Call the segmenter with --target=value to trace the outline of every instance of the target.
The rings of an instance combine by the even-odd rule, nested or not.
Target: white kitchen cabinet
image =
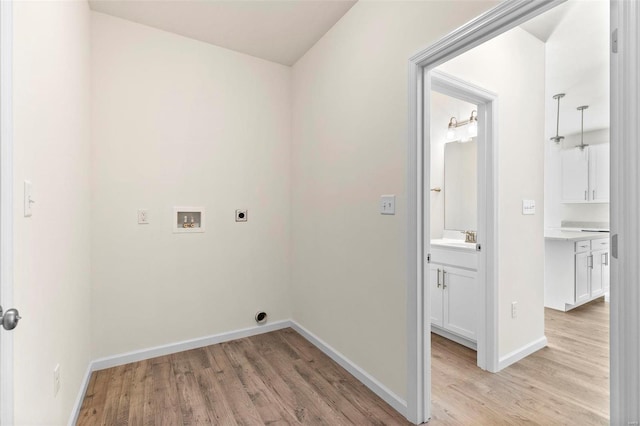
[[[590,252],[580,253],[575,254],[575,296],[573,300],[567,300],[574,304],[581,303],[589,300],[590,296],[589,281],[590,269],[589,265],[590,257]]]
[[[597,238],[589,240],[575,241],[547,239],[545,241],[545,306],[550,308],[567,311],[604,295],[609,291],[609,238]]]
[[[431,263],[430,267],[431,303],[431,322],[433,331],[438,332],[438,328],[476,343],[476,299],[476,271]]]
[[[609,202],[609,144],[588,145],[584,150],[573,148],[561,151],[561,202],[566,203],[598,203]]]

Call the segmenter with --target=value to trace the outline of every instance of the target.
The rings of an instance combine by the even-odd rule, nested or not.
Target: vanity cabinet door
[[[442,285],[441,285],[443,266],[435,264],[430,264],[429,280],[431,301],[431,323],[440,327],[443,327],[443,296]]]
[[[574,304],[576,304],[588,300],[590,296],[589,282],[591,273],[590,260],[591,252],[586,252],[575,254],[575,299]]]
[[[589,173],[589,154],[588,149],[581,151],[578,149],[568,149],[561,151],[561,201],[565,203],[586,203],[589,199],[588,183]]]
[[[479,302],[477,295],[476,280],[476,272],[462,269],[447,267],[443,278],[444,298],[444,328],[459,335],[475,341],[476,339],[476,325],[477,321],[476,314],[477,310],[476,307]]]

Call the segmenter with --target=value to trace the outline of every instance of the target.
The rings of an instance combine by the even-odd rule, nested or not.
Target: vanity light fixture
[[[451,117],[450,121],[448,125],[448,130],[446,136],[447,141],[452,141],[456,139],[456,133],[457,121],[455,117]]]
[[[564,139],[564,136],[560,136],[559,133],[559,126],[560,104],[560,99],[564,97],[565,95],[564,93],[560,93],[553,96],[553,99],[556,99],[558,104],[557,109],[557,115],[556,136],[551,137],[550,140],[554,141],[557,145],[558,144]]]
[[[459,122],[455,117],[451,117],[448,125],[448,129],[446,137],[447,141],[453,141],[458,140],[461,142],[468,142],[472,140],[472,138],[477,136],[478,125],[477,120],[477,111],[473,110],[471,114],[469,119]],[[464,134],[458,134],[456,128],[468,125],[467,132]]]
[[[581,151],[585,150],[583,149],[588,146],[588,144],[584,144],[584,110],[588,108],[588,105],[583,105],[585,106],[581,106],[577,107],[577,110],[581,111],[581,140],[580,145],[576,145],[576,147],[580,149]]]

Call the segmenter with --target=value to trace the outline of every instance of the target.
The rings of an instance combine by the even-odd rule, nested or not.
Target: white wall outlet
[[[384,215],[395,215],[395,195],[382,195],[380,198],[380,213]]]
[[[32,206],[35,202],[33,199],[33,195],[32,190],[33,192],[32,183],[26,179],[24,182],[24,217],[31,217],[33,213],[32,210]]]
[[[53,371],[54,385],[54,397],[57,396],[61,386],[60,371],[60,364],[57,364],[54,369]]]
[[[535,213],[535,200],[522,200],[522,214],[525,215],[534,215]]]
[[[511,314],[512,318],[517,318],[517,302],[512,302],[511,307]]]
[[[235,221],[238,222],[247,222],[248,218],[248,210],[244,209],[237,209],[235,212]]]
[[[149,224],[149,220],[148,211],[147,209],[139,209],[137,214],[138,220],[138,224]]]

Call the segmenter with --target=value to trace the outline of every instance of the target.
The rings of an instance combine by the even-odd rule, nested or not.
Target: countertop
[[[545,239],[554,240],[576,241],[583,240],[589,240],[609,237],[609,232],[596,232],[572,231],[565,230],[559,229],[546,229],[544,233]]]

